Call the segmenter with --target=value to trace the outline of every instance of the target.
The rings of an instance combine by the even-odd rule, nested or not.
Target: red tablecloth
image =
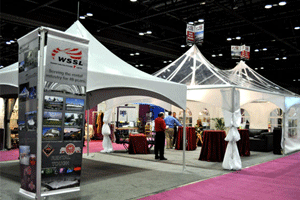
[[[196,148],[196,135],[195,128],[193,127],[186,127],[186,133],[187,145],[186,150],[195,150]],[[183,150],[183,127],[178,127],[177,141],[176,144],[175,149],[178,150]]]
[[[225,140],[226,135],[225,131],[219,130],[205,130],[203,134],[204,138],[203,139],[203,144],[200,155],[199,160],[208,161],[218,162],[222,162],[223,160],[226,148],[226,144],[224,138]]]
[[[145,154],[150,153],[148,146],[147,140],[145,135],[143,134],[130,134],[129,137],[129,145],[128,152],[131,154]]]
[[[250,149],[249,134],[249,130],[247,129],[240,129],[237,131],[239,131],[241,139],[237,142],[237,144],[240,156],[250,156]]]

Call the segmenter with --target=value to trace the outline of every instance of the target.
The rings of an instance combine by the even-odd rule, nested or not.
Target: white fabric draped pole
[[[109,120],[112,110],[113,109],[108,109],[110,110],[105,111],[103,119],[104,125],[103,123],[102,129],[103,141],[102,146],[103,144],[103,150],[100,152],[108,153],[113,152],[113,148],[111,140],[109,136],[111,133],[111,132],[110,128],[108,124]]]
[[[229,131],[225,139],[228,143],[224,157],[222,165],[223,169],[234,170],[240,170],[242,167],[241,159],[239,153],[236,142],[240,140],[240,135],[237,129],[240,125],[241,121],[240,104],[240,95],[239,91],[234,88],[231,90],[222,90],[223,104],[223,110],[225,125],[225,127],[230,127]]]

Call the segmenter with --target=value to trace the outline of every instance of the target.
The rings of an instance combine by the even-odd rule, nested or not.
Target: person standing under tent
[[[177,125],[178,124],[174,123],[174,133],[173,146],[175,147],[177,139],[178,131]],[[173,112],[173,117],[179,121],[176,117],[176,112]]]
[[[155,145],[154,149],[155,153],[155,159],[166,160],[167,160],[164,156],[164,151],[165,139],[165,135],[166,125],[164,119],[164,113],[162,112],[160,113],[159,113],[157,118],[155,120],[155,132],[156,130],[155,139]],[[158,156],[158,151],[160,151],[160,156]]]
[[[202,140],[203,134],[203,127],[201,119],[199,119],[198,118],[197,123],[195,126],[196,135],[197,137],[196,142],[196,146],[198,146],[198,143],[200,139],[201,145],[202,147],[203,143],[203,138]]]
[[[164,120],[166,124],[167,127],[166,132],[166,136],[167,144],[166,148],[168,149],[172,149],[173,147],[174,130],[174,124],[176,124],[178,126],[182,126],[178,120],[172,116],[171,117],[172,112],[170,111],[169,110],[168,115]]]

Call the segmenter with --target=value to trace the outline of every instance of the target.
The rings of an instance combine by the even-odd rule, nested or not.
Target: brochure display
[[[23,128],[19,130],[21,185],[20,192],[30,197],[39,199],[43,196],[75,191],[79,191],[82,157],[84,120],[85,116],[87,71],[88,55],[88,40],[70,35],[65,33],[48,28],[42,27],[35,30],[18,40],[19,46],[19,124]]]

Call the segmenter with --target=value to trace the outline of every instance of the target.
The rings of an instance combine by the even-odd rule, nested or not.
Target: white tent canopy
[[[125,62],[111,52],[105,47],[88,32],[79,21],[76,21],[70,28],[66,30],[67,33],[86,38],[90,40],[89,45],[89,53],[87,85],[87,95],[88,103],[87,107],[90,108],[103,101],[117,97],[123,96],[122,100],[119,102],[114,99],[114,103],[117,105],[126,102],[124,96],[127,96],[128,102],[131,102],[133,96],[140,96],[140,100],[164,107],[166,104],[161,102],[163,101],[176,106],[182,109],[186,109],[186,93],[187,87],[184,85],[160,79],[139,70]],[[18,63],[14,63],[14,64],[0,70],[0,91],[0,95],[4,94],[4,90],[7,91],[4,87],[18,87]],[[155,99],[149,99],[153,97]]]

